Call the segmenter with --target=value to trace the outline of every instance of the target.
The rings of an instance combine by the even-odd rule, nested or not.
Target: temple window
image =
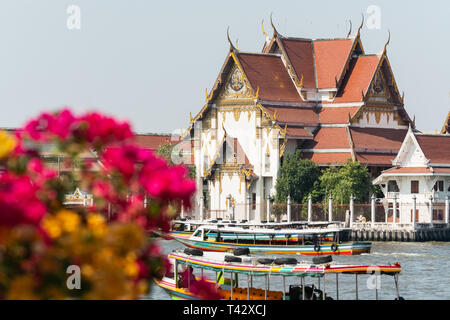
[[[399,189],[396,181],[394,180],[389,180],[388,183],[388,192],[399,192]]]
[[[415,180],[412,180],[411,183],[411,193],[414,194],[418,194],[419,192],[419,181]]]
[[[437,180],[434,186],[433,189],[435,192],[443,192],[444,190],[444,181],[442,180],[438,180],[438,182]]]
[[[270,171],[270,154],[266,154],[265,157],[265,171],[268,172]]]

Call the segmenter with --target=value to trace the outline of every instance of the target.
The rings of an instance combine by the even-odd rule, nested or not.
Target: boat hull
[[[337,248],[334,252],[332,249],[332,243],[319,245],[319,251],[315,245],[285,245],[275,244],[271,245],[263,244],[247,244],[215,242],[201,241],[189,239],[175,238],[178,241],[189,247],[207,251],[212,251],[223,252],[232,250],[232,249],[245,247],[249,249],[251,253],[290,254],[315,255],[358,255],[364,253],[370,253],[372,244],[369,242],[354,242],[337,244]]]

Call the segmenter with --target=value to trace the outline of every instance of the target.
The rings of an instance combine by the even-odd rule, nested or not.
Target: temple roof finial
[[[229,33],[229,27],[228,25],[227,32],[227,38],[230,45],[230,51],[238,51],[233,44],[230,38]]]
[[[390,31],[388,28],[388,39],[385,45],[384,46],[383,51],[383,55],[386,51],[387,46],[390,42],[391,34],[390,35]]]
[[[270,39],[264,28],[264,19],[262,19],[261,25],[263,33],[265,37],[265,42],[267,45],[270,41]]]
[[[362,13],[361,12],[362,20],[357,32],[357,35],[359,35],[362,28],[364,24],[364,14]]]
[[[350,28],[346,38],[349,38],[350,35],[352,30],[352,24],[351,20],[349,20],[350,24]]]
[[[272,13],[271,11],[270,18],[271,25],[274,31],[274,37],[278,35],[279,35],[279,34],[276,28],[273,23],[272,14]]]

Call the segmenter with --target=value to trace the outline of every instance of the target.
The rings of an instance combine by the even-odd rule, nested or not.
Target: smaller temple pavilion
[[[450,211],[449,205],[450,187],[450,134],[425,134],[416,132],[410,128],[396,157],[393,161],[393,167],[382,172],[382,174],[374,180],[374,184],[379,185],[387,199],[391,208],[398,208],[388,222],[403,223],[448,223]],[[447,120],[447,131],[448,129],[448,118]]]

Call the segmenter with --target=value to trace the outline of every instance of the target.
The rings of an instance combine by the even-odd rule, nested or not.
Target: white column
[[[311,193],[308,198],[308,223],[312,222],[311,221],[312,213],[312,198]]]
[[[416,225],[417,215],[417,199],[415,195],[414,194],[412,198],[413,202],[413,221],[412,221],[414,229],[415,229]]]
[[[251,197],[249,193],[247,196],[247,218],[246,216],[247,221],[250,221],[251,204]]]
[[[429,214],[430,216],[430,223],[433,224],[433,197],[431,194],[429,198],[430,210]]]
[[[330,193],[328,207],[329,218],[329,222],[333,221],[333,216],[332,212],[333,208],[332,209],[333,202],[331,194]]]
[[[287,200],[287,222],[291,223],[291,200],[290,195],[288,195]]]
[[[350,197],[350,229],[353,225],[354,217],[354,197],[352,194]]]
[[[450,207],[449,198],[448,194],[445,198],[445,216],[444,214],[445,223],[447,223],[448,225],[450,218]]]
[[[202,196],[200,196],[199,211],[199,220],[202,221],[203,221],[203,213],[204,201],[204,197]]]
[[[397,222],[397,198],[394,194],[393,205],[393,225],[396,226]]]
[[[184,204],[182,199],[181,202],[181,209],[180,207],[181,211],[180,214],[181,218],[184,218]],[[145,203],[144,205],[146,208],[147,204],[147,197],[145,197],[144,203]]]
[[[268,194],[267,199],[267,213],[266,211],[267,219],[266,217],[268,223],[270,220],[270,197]]]
[[[376,195],[372,194],[371,199],[371,223],[373,229],[375,225],[375,196]]]

